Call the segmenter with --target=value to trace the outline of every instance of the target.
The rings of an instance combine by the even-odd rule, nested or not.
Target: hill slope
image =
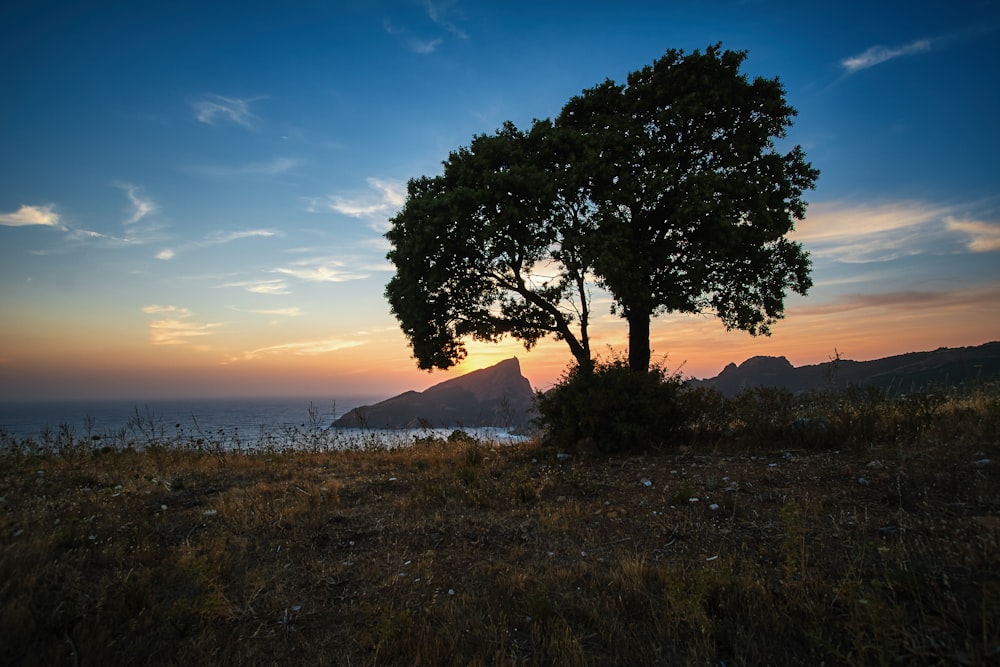
[[[934,384],[952,386],[971,381],[995,381],[1000,379],[1000,342],[991,342],[979,346],[958,348],[940,348],[935,351],[910,353],[869,361],[838,360],[795,368],[785,357],[753,357],[738,365],[731,363],[716,377],[703,380],[691,380],[691,385],[713,387],[729,397],[741,391],[758,386],[783,388],[797,393],[825,389],[841,389],[848,386],[870,385],[895,393],[907,392]]]

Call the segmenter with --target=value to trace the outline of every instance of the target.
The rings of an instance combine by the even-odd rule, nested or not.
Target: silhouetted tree
[[[613,296],[613,311],[628,321],[630,369],[646,372],[650,359],[650,320],[659,314],[714,312],[728,328],[761,335],[782,315],[787,290],[804,294],[811,285],[808,254],[785,236],[806,212],[802,192],[813,187],[818,176],[798,146],[783,154],[777,147],[795,115],[778,79],[749,79],[739,71],[747,53],[724,51],[716,44],[702,53],[671,50],[653,64],[629,75],[626,86],[608,81],[570,100],[556,121],[536,121],[527,133],[508,123],[494,135],[480,136],[448,157],[442,176],[410,180],[407,201],[387,234],[396,273],[385,289],[389,303],[409,340],[420,368],[448,368],[465,357],[464,337],[494,342],[509,333],[529,348],[548,333],[566,341],[580,366],[590,368],[588,280],[595,280]]]
[[[494,135],[475,136],[470,146],[451,153],[440,176],[414,179],[408,183],[408,198],[386,235],[392,246],[388,256],[397,269],[385,293],[422,369],[449,368],[466,356],[464,337],[493,342],[507,334],[519,339],[529,348],[549,333],[566,342],[579,364],[589,364],[588,301],[585,284],[590,267],[584,263],[582,226],[589,222],[578,203],[563,196],[556,155],[557,133],[548,122],[537,122],[527,134],[508,122]]]
[[[754,335],[769,334],[771,323],[783,316],[783,301],[788,289],[804,295],[811,285],[809,258],[800,245],[784,238],[806,211],[802,193],[813,186],[819,173],[806,162],[800,146],[782,154],[774,142],[783,138],[796,112],[785,101],[779,79],[749,78],[739,72],[747,53],[724,51],[716,44],[702,53],[671,50],[653,64],[628,75],[626,86],[607,81],[568,102],[556,124],[576,130],[590,160],[586,188],[595,224],[587,242],[601,284],[614,297],[614,310],[629,322],[629,366],[634,370],[647,370],[650,359],[650,319],[658,314],[714,312],[730,330],[739,328]]]

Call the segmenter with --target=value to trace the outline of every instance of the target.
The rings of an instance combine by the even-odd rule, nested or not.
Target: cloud
[[[420,55],[428,55],[434,53],[445,41],[443,36],[428,38],[416,36],[412,31],[395,23],[387,17],[383,22],[383,27],[386,33],[395,37],[404,43],[409,50]],[[442,28],[453,36],[466,41],[469,35],[448,17],[456,12],[451,11],[454,3],[449,1],[433,0],[425,0],[424,4],[426,15],[434,25],[433,30],[439,32]]]
[[[921,311],[925,312],[961,308],[993,308],[998,298],[997,289],[994,285],[980,288],[974,288],[949,291],[932,291],[910,290],[868,294],[860,293],[845,294],[830,302],[819,304],[806,304],[795,307],[794,316],[840,314],[857,310],[876,309],[911,312]]]
[[[131,242],[127,239],[111,236],[91,230],[81,229],[66,230],[68,231],[66,238],[73,241],[89,239],[102,239],[116,242],[122,244],[127,244]]]
[[[188,243],[174,249],[165,249],[156,255],[157,259],[166,260],[172,259],[180,252],[185,252],[192,249],[211,247],[227,244],[239,240],[251,238],[265,238],[277,236],[276,232],[264,229],[255,229],[230,232],[218,231],[208,235],[201,240]]]
[[[293,263],[291,267],[274,268],[274,272],[290,276],[307,282],[332,283],[344,282],[368,278],[367,274],[344,269],[344,262],[327,258],[316,258]]]
[[[397,26],[388,18],[383,21],[383,26],[387,34],[394,36],[398,36],[406,45],[409,50],[421,55],[427,55],[433,53],[443,42],[443,38],[427,39],[422,39],[414,36],[408,30]]]
[[[0,213],[0,225],[7,226],[47,226],[65,231],[65,226],[61,222],[61,216],[54,209],[56,205],[48,204],[39,206],[22,205],[17,211],[10,213]]]
[[[298,317],[303,315],[304,313],[300,307],[290,307],[289,308],[271,309],[250,309],[241,311],[254,314],[272,316]]]
[[[335,338],[328,338],[319,340],[288,343],[265,347],[245,352],[241,355],[230,358],[227,363],[232,363],[257,359],[263,357],[284,354],[290,354],[294,356],[309,356],[329,353],[366,344],[364,340],[347,340]]]
[[[192,315],[191,311],[185,308],[179,308],[171,305],[167,306],[162,306],[153,304],[153,305],[145,306],[141,309],[143,313],[149,314],[174,313],[178,316],[183,317],[189,317]]]
[[[273,295],[286,295],[291,294],[286,281],[282,279],[275,279],[273,280],[251,281],[244,281],[225,283],[220,287],[231,288],[242,288],[251,293]]]
[[[430,40],[421,40],[414,38],[410,38],[408,43],[412,51],[422,55],[426,55],[434,52],[443,42],[443,38],[438,38]]]
[[[199,166],[183,168],[185,172],[220,178],[259,175],[275,175],[288,172],[300,165],[301,161],[294,158],[278,157],[266,162],[255,162],[234,166]]]
[[[195,110],[196,117],[200,122],[211,125],[215,124],[216,120],[220,119],[235,123],[247,128],[252,128],[256,117],[250,110],[251,103],[265,98],[260,96],[251,98],[232,98],[214,94],[210,94],[192,104]]]
[[[156,345],[177,345],[187,343],[189,338],[209,335],[212,330],[222,325],[218,323],[198,323],[166,319],[164,320],[156,320],[150,323],[149,328],[152,343]]]
[[[441,26],[455,36],[461,39],[469,39],[468,34],[458,27],[445,16],[450,12],[453,2],[436,2],[432,0],[426,0],[426,7],[429,18],[435,23]]]
[[[153,320],[149,324],[149,328],[151,340],[154,345],[177,345],[187,343],[190,339],[208,335],[215,329],[223,325],[219,323],[200,323],[188,321],[194,314],[188,309],[171,306],[150,305],[142,308],[142,312],[153,315],[166,314],[172,314],[173,318]]]
[[[308,210],[314,212],[319,208],[324,208],[349,217],[373,220],[376,231],[385,231],[387,220],[402,207],[406,199],[406,184],[399,181],[370,178],[365,179],[369,187],[369,192],[348,196],[337,194],[327,196],[325,199],[311,200]]]
[[[887,261],[900,257],[941,251],[945,248],[958,249],[949,245],[954,239],[944,221],[953,212],[951,207],[916,201],[904,201],[882,204],[846,204],[838,202],[817,203],[810,206],[806,219],[798,223],[790,238],[801,243],[814,255],[851,263]]]
[[[932,48],[932,40],[922,39],[897,48],[888,48],[880,45],[871,47],[862,53],[842,60],[841,65],[848,73],[852,73],[875,66],[896,58],[927,52]]]
[[[152,200],[144,198],[139,195],[139,188],[131,184],[120,182],[115,182],[114,185],[125,192],[132,205],[131,215],[125,221],[126,225],[133,224],[154,213],[158,210],[157,206]]]
[[[1000,224],[982,221],[960,220],[953,217],[947,217],[945,221],[948,229],[961,233],[967,237],[967,249],[971,252],[992,252],[1000,250]]]
[[[204,240],[197,244],[201,246],[210,246],[226,244],[238,240],[249,238],[266,238],[275,236],[277,234],[271,230],[261,229],[255,229],[227,233],[219,232],[209,236]]]

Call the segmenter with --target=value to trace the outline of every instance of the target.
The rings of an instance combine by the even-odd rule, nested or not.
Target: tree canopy
[[[628,75],[626,85],[609,80],[572,98],[554,121],[535,121],[527,132],[507,123],[496,134],[480,136],[448,157],[442,175],[410,180],[407,201],[386,235],[392,246],[388,256],[397,269],[385,292],[422,368],[448,368],[465,357],[464,337],[492,341],[509,334],[530,347],[549,333],[567,342],[579,365],[590,365],[588,285],[595,283],[612,295],[614,311],[628,322],[630,368],[646,371],[650,360],[650,320],[665,313],[715,313],[728,328],[765,336],[783,313],[787,291],[805,294],[810,286],[808,253],[785,236],[805,214],[804,191],[813,188],[817,175],[798,146],[784,153],[777,148],[796,112],[786,103],[779,79],[749,78],[739,70],[747,55],[714,46],[689,54],[673,49],[649,66]]]
[[[587,222],[574,203],[561,198],[553,147],[555,133],[549,123],[538,123],[526,134],[509,122],[493,135],[476,136],[469,147],[451,152],[441,175],[410,180],[407,201],[386,235],[392,246],[388,256],[397,270],[385,289],[390,305],[411,344],[420,369],[449,368],[465,357],[464,337],[493,342],[509,334],[530,347],[549,333],[565,341],[579,363],[589,363],[588,312],[585,284],[589,271],[581,244],[585,237],[579,227]]]

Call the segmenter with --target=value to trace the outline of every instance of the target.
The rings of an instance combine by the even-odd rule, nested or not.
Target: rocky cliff
[[[440,427],[475,427],[490,426],[512,428],[527,425],[531,418],[530,412],[534,402],[534,393],[528,380],[522,375],[518,359],[515,357],[486,368],[435,385],[422,392],[410,391],[378,403],[353,409],[334,422],[334,427],[401,428]]]

